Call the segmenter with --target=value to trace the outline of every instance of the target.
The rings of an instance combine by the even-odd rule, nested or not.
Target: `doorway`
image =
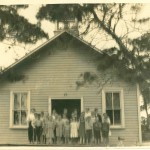
[[[51,114],[53,109],[55,109],[58,114],[61,115],[63,114],[63,110],[66,108],[68,111],[68,118],[71,118],[71,115],[74,110],[77,109],[78,115],[79,117],[82,110],[83,112],[83,99],[50,99],[49,102],[50,102],[49,113]]]

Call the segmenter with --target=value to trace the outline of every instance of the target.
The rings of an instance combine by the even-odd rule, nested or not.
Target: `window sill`
[[[10,126],[9,129],[27,129],[29,127],[27,126]]]

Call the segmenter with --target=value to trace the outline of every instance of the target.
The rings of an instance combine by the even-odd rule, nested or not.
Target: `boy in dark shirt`
[[[99,118],[96,118],[96,122],[93,124],[94,136],[95,144],[99,144],[101,141],[101,125],[102,127],[100,120],[99,122]]]

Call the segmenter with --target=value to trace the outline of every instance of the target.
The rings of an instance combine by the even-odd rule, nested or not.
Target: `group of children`
[[[86,108],[85,112],[82,112],[79,117],[76,109],[73,111],[70,118],[67,117],[67,109],[65,109],[61,117],[54,109],[51,116],[48,114],[45,115],[43,111],[39,114],[35,114],[35,109],[31,110],[31,114],[29,115],[27,119],[29,123],[28,133],[29,137],[29,142],[32,143],[36,141],[39,145],[39,143],[44,144],[66,144],[70,143],[75,144],[75,143],[84,144],[89,144],[93,143],[97,144],[101,143],[101,136],[105,145],[108,145],[109,139],[108,141],[110,121],[108,116],[106,115],[108,114],[103,114],[103,120],[101,116],[101,115],[98,114],[98,110],[96,109],[92,112],[90,112],[89,108]]]

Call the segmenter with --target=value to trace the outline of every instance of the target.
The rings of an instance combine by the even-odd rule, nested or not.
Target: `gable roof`
[[[49,44],[53,41],[57,39],[59,37],[66,33],[67,34],[71,36],[81,42],[87,46],[88,46],[95,51],[101,53],[99,54],[103,53],[97,48],[93,46],[89,43],[86,41],[82,39],[78,36],[74,35],[71,33],[67,31],[63,31],[58,34],[54,36],[50,39],[44,43],[33,50],[27,54],[22,57],[18,60],[3,70],[1,73],[2,74],[6,72],[17,65],[18,64],[20,63],[29,57],[33,54],[41,49],[45,46]]]

